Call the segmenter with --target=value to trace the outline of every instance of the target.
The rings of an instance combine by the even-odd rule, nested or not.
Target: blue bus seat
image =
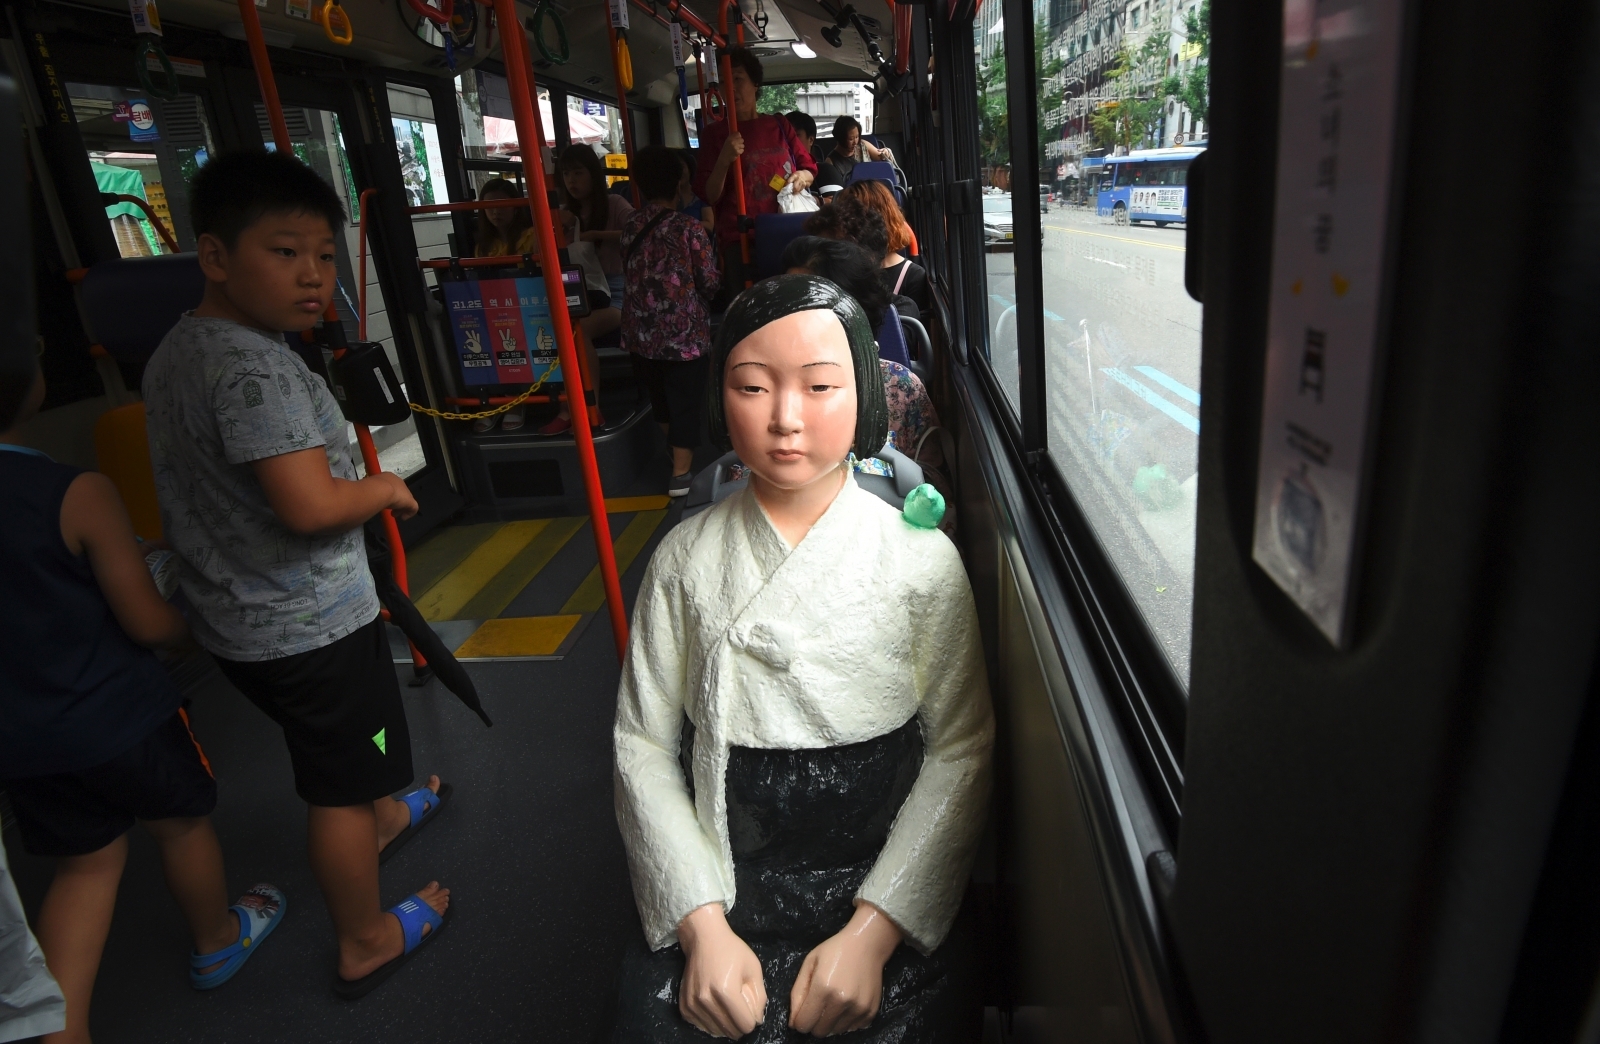
[[[919,320],[906,316],[900,316],[899,321],[906,340],[910,359],[909,366],[925,384],[930,378],[932,362],[932,343],[927,330]]]
[[[905,190],[898,180],[896,171],[893,165],[887,162],[863,162],[855,165],[848,178],[847,185],[865,181],[881,181],[887,186],[903,209],[905,202]]]
[[[118,364],[130,389],[139,387],[146,363],[168,331],[175,325],[183,313],[199,306],[207,283],[194,253],[108,260],[90,267],[80,286],[80,300],[93,337]]]
[[[762,279],[782,272],[782,256],[790,242],[804,233],[803,226],[810,213],[791,214],[765,214],[756,216],[753,240],[752,260],[756,270],[755,278]]]
[[[879,358],[910,367],[911,362],[901,318],[894,306],[890,305],[884,320],[877,332],[878,353]]]

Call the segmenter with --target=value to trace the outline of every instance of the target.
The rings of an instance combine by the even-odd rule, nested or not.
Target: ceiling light
[[[807,59],[816,57],[816,52],[803,41],[796,41],[791,44],[794,54],[801,58]]]

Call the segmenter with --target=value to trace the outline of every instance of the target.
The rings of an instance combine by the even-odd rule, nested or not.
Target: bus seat
[[[136,535],[147,541],[160,540],[163,532],[146,431],[146,411],[143,403],[132,403],[104,412],[95,423],[94,438],[98,470],[112,480],[126,506]]]
[[[807,213],[790,214],[765,214],[756,216],[752,259],[755,266],[757,279],[765,278],[782,272],[782,255],[791,241],[803,234],[804,223],[811,215]]]
[[[682,518],[689,518],[747,487],[750,479],[736,452],[730,450],[694,477],[684,502]],[[896,448],[891,440],[873,457],[889,465],[891,476],[857,472],[855,476],[857,484],[898,510],[903,508],[905,499],[914,488],[926,481],[923,469],[916,461]]]
[[[902,324],[902,320],[894,306],[890,304],[883,322],[877,332],[877,341],[879,349],[879,358],[910,367],[911,362],[908,351],[906,338]]]
[[[80,297],[86,320],[95,339],[118,364],[130,389],[139,387],[146,363],[163,338],[185,312],[199,305],[205,291],[205,279],[194,253],[108,260],[90,267],[80,286]]]
[[[849,176],[846,186],[865,181],[880,181],[886,185],[903,209],[905,202],[905,192],[898,180],[894,166],[887,162],[862,162],[855,165]]]
[[[926,329],[919,320],[906,316],[900,316],[899,320],[907,344],[910,361],[909,366],[925,383],[928,379],[932,363],[932,346],[931,339]]]

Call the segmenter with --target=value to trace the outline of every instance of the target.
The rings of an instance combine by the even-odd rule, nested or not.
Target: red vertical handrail
[[[753,285],[750,276],[751,256],[748,232],[745,227],[747,214],[744,184],[742,154],[733,160],[734,189],[736,193],[737,223],[745,287]],[[738,132],[738,120],[735,107],[731,60],[725,52],[720,59],[728,133],[729,137]],[[738,0],[721,0],[718,17],[720,30],[724,38],[728,39],[727,12]],[[742,46],[744,37],[742,16],[736,27],[738,44]]]
[[[502,26],[502,53],[524,169],[529,175],[529,199],[540,246],[541,267],[547,286],[559,357],[570,390],[573,376],[581,374],[558,258],[555,228],[547,196],[540,146],[544,140],[535,98],[535,83],[521,27],[515,12],[515,0],[492,0],[497,22]],[[590,425],[588,407],[580,383],[579,394],[567,396],[581,469],[583,473],[596,550],[619,659],[625,655],[628,637],[628,626]],[[531,152],[525,146],[530,141],[536,146]]]
[[[617,29],[608,8],[605,19],[610,45],[620,116],[623,125],[624,149],[628,164],[630,190],[635,208],[642,208],[642,200],[634,167],[635,152],[631,124],[631,117],[623,84],[621,55],[619,50]]]
[[[238,6],[259,87],[268,116],[274,143],[277,150],[293,155],[289,134],[279,98],[254,0],[238,0]]]
[[[893,11],[894,49],[894,61],[895,69],[898,74],[904,74],[909,68],[913,22],[913,8],[907,4],[896,4]]]

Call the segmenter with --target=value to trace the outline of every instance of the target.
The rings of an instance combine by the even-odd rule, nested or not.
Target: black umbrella
[[[394,581],[389,554],[386,547],[369,533],[368,556],[378,596],[390,615],[390,621],[397,625],[426,660],[429,667],[452,692],[490,728],[493,724],[483,708],[470,676],[408,598]]]

